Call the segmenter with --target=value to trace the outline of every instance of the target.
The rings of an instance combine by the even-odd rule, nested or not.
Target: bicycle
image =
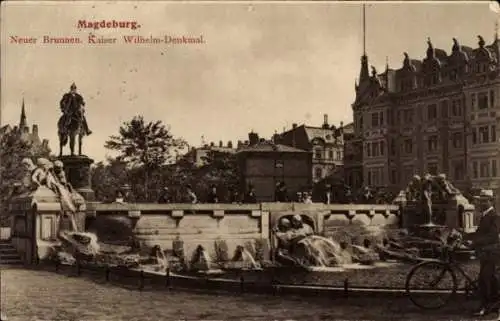
[[[453,245],[444,244],[442,248],[442,257],[439,259],[430,259],[417,264],[411,269],[406,278],[405,287],[406,293],[413,304],[423,309],[438,309],[446,305],[459,292],[463,292],[468,297],[476,297],[479,292],[479,284],[477,278],[470,277],[460,264],[455,259],[455,255],[460,253],[462,242],[461,238],[455,241]],[[413,288],[412,281],[417,280],[421,284],[427,280],[429,288],[421,290]],[[465,281],[465,285],[459,289],[458,282],[457,271]],[[445,283],[444,289],[439,290],[435,288],[448,276],[449,283]],[[436,277],[430,278],[425,274],[430,270],[435,270],[439,272]],[[439,303],[436,299],[436,295],[442,293],[446,295],[445,299]],[[431,297],[430,304],[421,302],[419,298],[428,299]],[[466,249],[465,253],[472,253],[472,249]],[[419,279],[420,274],[423,274],[423,280]],[[498,274],[500,269],[496,269]]]

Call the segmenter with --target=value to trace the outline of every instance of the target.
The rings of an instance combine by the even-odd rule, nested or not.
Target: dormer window
[[[457,78],[457,73],[456,69],[452,69],[449,74],[449,79],[452,80],[456,80]]]

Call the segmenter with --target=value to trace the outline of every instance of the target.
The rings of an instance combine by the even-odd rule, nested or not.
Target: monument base
[[[76,156],[63,156],[58,159],[63,163],[66,176],[68,181],[78,193],[80,193],[87,202],[95,200],[95,194],[91,187],[91,171],[90,166],[94,161],[87,156],[83,155],[79,156],[75,155]]]

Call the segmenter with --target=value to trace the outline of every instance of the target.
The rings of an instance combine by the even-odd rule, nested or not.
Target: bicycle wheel
[[[410,300],[417,306],[423,309],[438,309],[446,305],[457,291],[457,279],[455,274],[448,264],[436,261],[429,261],[420,263],[413,267],[410,271],[406,279],[405,288]]]

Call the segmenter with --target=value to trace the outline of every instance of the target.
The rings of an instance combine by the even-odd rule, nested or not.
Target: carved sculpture
[[[420,199],[422,181],[420,176],[416,175],[415,175],[405,191],[404,192],[406,195],[406,199],[409,201],[414,201]]]
[[[58,133],[60,144],[60,156],[62,156],[62,149],[69,141],[71,156],[75,155],[74,147],[76,138],[78,137],[78,155],[82,155],[82,141],[84,136],[88,136],[92,133],[87,124],[84,107],[85,103],[84,99],[77,91],[77,86],[73,83],[70,88],[70,92],[64,94],[60,102],[60,109],[63,114],[58,121]]]
[[[477,36],[479,41],[478,42],[479,47],[482,48],[484,47],[485,43],[485,41],[481,35],[479,35]]]
[[[25,166],[27,173],[32,173],[23,180],[23,185],[32,184],[36,190],[36,188],[44,187],[49,189],[58,196],[61,206],[62,213],[68,215],[70,219],[73,231],[77,231],[75,215],[78,210],[84,203],[83,197],[76,192],[67,181],[64,171],[62,162],[58,161],[54,163],[44,158],[38,158],[36,168],[31,160],[27,159],[23,160],[22,164]],[[27,177],[32,179],[29,181]]]

